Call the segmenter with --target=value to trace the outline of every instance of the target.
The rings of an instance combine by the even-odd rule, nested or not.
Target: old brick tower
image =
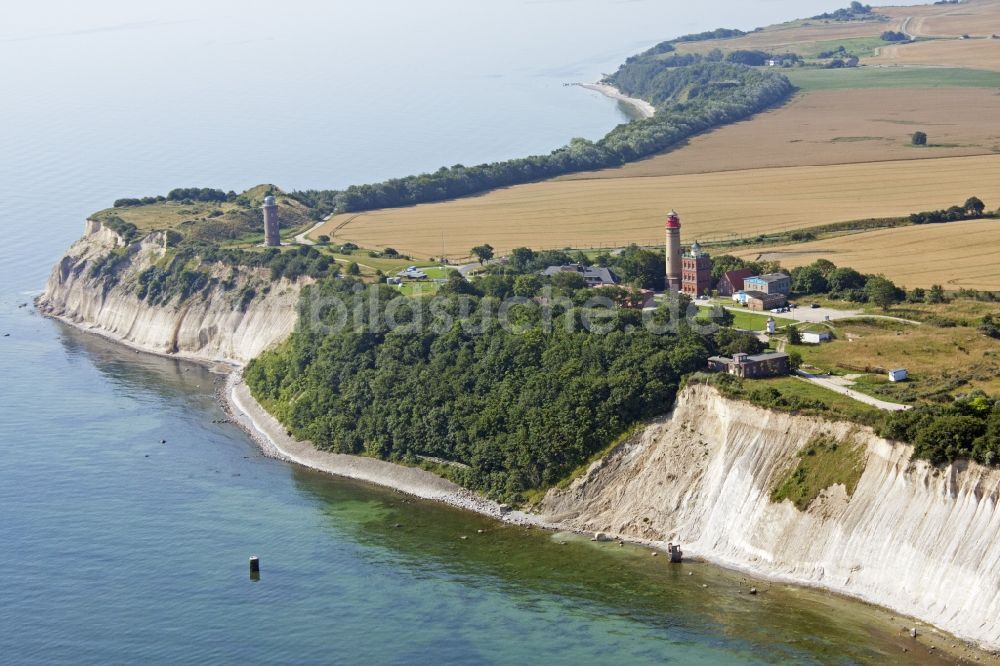
[[[689,253],[682,258],[682,292],[694,297],[708,294],[711,288],[711,278],[712,262],[709,256],[701,250],[700,246],[697,241],[692,244]]]
[[[666,292],[680,292],[682,288],[682,270],[680,233],[681,225],[677,211],[671,210],[669,214],[665,225],[666,239]]]
[[[265,246],[280,246],[280,238],[278,208],[276,204],[275,197],[271,195],[267,195],[264,199],[262,208],[263,212],[265,240]]]

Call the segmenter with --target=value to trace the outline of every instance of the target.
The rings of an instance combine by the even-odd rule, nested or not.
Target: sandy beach
[[[629,97],[625,95],[615,87],[607,84],[599,83],[588,84],[580,83],[580,87],[598,92],[605,96],[625,103],[633,107],[644,118],[651,118],[655,113],[655,107],[647,101],[636,98]]]
[[[234,422],[252,438],[266,455],[327,473],[388,487],[422,499],[433,500],[516,524],[542,526],[541,521],[536,517],[520,511],[504,511],[499,503],[486,499],[448,480],[428,471],[367,457],[334,453],[317,449],[311,442],[298,440],[288,434],[282,424],[255,400],[243,379],[241,371],[237,369],[228,375],[224,389],[224,401]]]

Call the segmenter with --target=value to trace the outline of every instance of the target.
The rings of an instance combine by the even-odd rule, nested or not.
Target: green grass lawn
[[[837,40],[829,40],[796,45],[791,49],[804,59],[813,59],[818,57],[820,53],[837,50],[839,46],[843,46],[849,54],[861,57],[875,56],[877,50],[889,44],[878,37],[862,37]]]
[[[766,324],[768,317],[773,315],[759,313],[742,310],[733,310],[735,327],[749,330],[762,331],[766,329]],[[778,328],[795,323],[793,320],[776,316],[773,317]]]
[[[821,401],[827,407],[815,413],[867,423],[882,417],[883,413],[876,408],[798,377],[789,376],[767,379],[746,381],[745,388],[750,389],[757,387],[773,388],[783,395],[795,396],[804,399]],[[808,412],[814,410],[803,410]]]
[[[768,317],[773,316],[776,324],[779,329],[784,326],[791,324],[796,323],[794,320],[774,315],[743,309],[731,309],[730,311],[734,316],[734,327],[748,330],[759,331],[765,331]],[[731,300],[718,299],[711,301],[712,305],[723,305],[732,308],[733,304]],[[708,308],[704,308],[704,312],[698,314],[707,314]]]
[[[444,266],[434,266],[421,268],[428,276],[428,280],[420,281],[406,281],[399,288],[402,293],[408,296],[414,296],[421,297],[435,294],[440,289],[440,285],[434,281],[447,279],[451,272],[456,269]]]
[[[795,85],[805,91],[863,88],[966,87],[990,87],[1000,88],[1000,72],[996,72],[963,68],[911,67],[866,67],[831,69],[795,68],[782,71]]]

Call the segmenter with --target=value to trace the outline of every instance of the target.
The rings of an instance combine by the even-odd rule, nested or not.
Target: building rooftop
[[[558,266],[549,266],[541,273],[548,278],[562,272],[576,272],[582,275],[585,281],[589,284],[613,284],[617,283],[617,279],[614,275],[608,268],[596,266],[582,266],[578,264],[570,264]]]
[[[755,276],[744,279],[749,280],[761,281],[767,283],[769,283],[785,279],[790,279],[789,276],[783,273],[773,273],[765,275]]]
[[[789,357],[787,353],[781,352],[768,352],[766,353],[751,355],[744,355],[740,354],[739,356],[743,356],[743,362],[764,362],[772,360],[776,360]],[[712,356],[708,360],[723,363],[730,364],[734,362],[733,358],[718,356]]]
[[[749,268],[744,268],[725,272],[724,277],[732,284],[736,286],[737,282],[741,284],[747,278],[753,276],[753,271]]]

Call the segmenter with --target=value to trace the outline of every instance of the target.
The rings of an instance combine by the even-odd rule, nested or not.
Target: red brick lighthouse
[[[682,291],[682,270],[680,230],[681,226],[679,217],[675,210],[671,210],[667,217],[665,226],[666,238],[666,291],[674,293]]]

